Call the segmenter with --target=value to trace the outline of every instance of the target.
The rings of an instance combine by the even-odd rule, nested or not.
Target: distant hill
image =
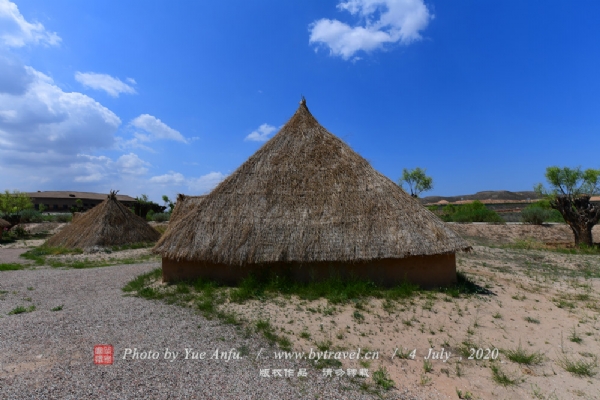
[[[535,200],[541,197],[533,191],[521,191],[517,192],[505,191],[482,191],[471,195],[447,196],[430,196],[420,199],[423,204],[432,204],[444,200],[451,203],[463,200],[467,201],[471,201],[475,200],[484,201],[488,200],[496,202],[503,201],[509,201],[507,202],[515,201],[519,202],[522,201]]]

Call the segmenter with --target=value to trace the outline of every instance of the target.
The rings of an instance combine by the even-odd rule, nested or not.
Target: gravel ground
[[[27,264],[31,262],[26,259],[20,257],[20,255],[28,250],[27,248],[6,248],[1,250],[2,256],[0,259],[0,263],[14,263]]]
[[[376,398],[362,390],[347,378],[327,378],[322,376],[322,371],[311,368],[306,362],[257,359],[260,349],[263,355],[275,350],[257,334],[248,335],[232,326],[207,320],[192,310],[124,295],[120,288],[135,276],[157,267],[157,262],[82,270],[42,268],[0,272],[0,399],[170,399],[184,398],[199,399],[292,399],[302,398],[345,399]],[[225,351],[243,346],[248,350],[248,354],[237,360],[184,360],[185,347],[206,353],[208,359],[216,350]],[[113,365],[94,365],[93,360],[93,345],[110,344],[114,345],[115,359]],[[260,378],[259,370],[266,369],[293,369],[295,373],[301,368],[307,368],[308,378]],[[122,358],[127,348],[141,351],[158,351],[159,360],[135,360]],[[406,390],[393,390],[384,394],[386,398],[410,399],[417,398]],[[7,314],[17,306],[29,307],[35,305],[36,311],[14,315]],[[164,360],[165,348],[181,353],[176,361]],[[51,308],[63,305],[63,310],[52,312]],[[433,398],[429,394],[420,398]]]

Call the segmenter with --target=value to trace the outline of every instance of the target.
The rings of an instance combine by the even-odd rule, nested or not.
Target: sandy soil
[[[294,342],[294,351],[318,351],[318,345],[330,341],[332,351],[379,352],[376,360],[341,360],[344,368],[385,368],[397,388],[420,389],[424,397],[441,395],[455,400],[460,390],[462,398],[495,399],[569,399],[573,398],[600,399],[600,384],[597,358],[600,354],[600,258],[596,255],[572,255],[543,250],[525,250],[475,245],[472,253],[458,254],[458,270],[478,284],[484,293],[458,298],[439,292],[426,292],[414,298],[402,301],[388,301],[377,299],[342,305],[329,303],[325,300],[309,302],[293,297],[226,305],[228,309],[236,312],[249,320],[268,319],[278,332],[287,335]],[[533,240],[545,243],[568,243],[573,241],[567,226],[483,225],[456,225],[452,227],[475,242],[508,243],[518,240]],[[520,351],[526,356],[536,355],[540,359],[530,364],[520,364],[509,359],[506,353]],[[591,376],[579,376],[564,369],[570,363],[590,366]],[[442,358],[426,360],[431,351]],[[409,356],[414,349],[414,359]]]

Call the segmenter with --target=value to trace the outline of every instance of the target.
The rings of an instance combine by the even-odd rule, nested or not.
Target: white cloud
[[[120,156],[115,163],[116,166],[119,172],[123,174],[136,175],[142,175],[147,173],[149,168],[145,168],[151,164],[141,159],[134,153],[130,153]]]
[[[185,143],[189,142],[176,130],[169,127],[159,119],[149,114],[142,114],[131,121],[130,125],[143,130],[147,133],[134,133],[135,138],[142,142],[146,142],[154,140],[163,139],[173,140]]]
[[[120,156],[115,162],[110,157],[103,156],[96,156],[85,154],[78,154],[77,156],[80,161],[72,164],[67,168],[73,173],[75,183],[76,182],[88,183],[93,182],[115,182],[120,180],[124,177],[138,177],[147,173],[148,169],[149,163],[141,159],[135,153],[131,153]]]
[[[0,81],[0,165],[10,163],[25,165],[55,163],[62,159],[62,164],[66,164],[80,153],[103,148],[110,148],[114,143],[114,135],[121,122],[115,114],[88,96],[75,92],[68,93],[56,86],[51,78],[30,67],[21,65],[21,68],[13,68],[13,77],[21,82],[19,86],[2,90],[1,77]],[[0,58],[0,72],[4,67],[5,59]]]
[[[244,140],[249,141],[255,141],[264,142],[268,140],[270,134],[277,130],[277,128],[266,123],[264,123],[256,130],[247,135]]]
[[[60,43],[61,39],[56,33],[47,31],[41,23],[37,22],[33,23],[27,22],[20,12],[16,4],[6,0],[0,0],[0,44],[7,47],[22,47],[29,43],[33,44],[56,45]]]
[[[88,73],[76,72],[75,79],[82,84],[87,87],[98,90],[103,90],[113,97],[118,97],[121,93],[132,94],[136,93],[135,89],[120,80],[109,75],[89,72]],[[130,78],[126,79],[131,81],[135,84],[134,80]]]
[[[150,183],[161,185],[163,187],[171,187],[172,191],[181,193],[181,190],[176,189],[181,189],[186,185],[188,193],[196,194],[200,194],[209,192],[217,186],[227,176],[219,172],[211,172],[197,178],[187,178],[182,174],[174,171],[170,171],[166,174],[151,177],[149,180]]]
[[[180,173],[175,172],[171,171],[168,173],[163,175],[151,177],[149,182],[164,185],[179,185],[184,184],[185,180],[184,176]]]
[[[221,182],[225,179],[226,175],[219,172],[211,172],[198,178],[187,179],[187,183],[188,187],[192,192],[199,193],[205,193],[209,192],[217,186]]]
[[[339,56],[348,61],[358,51],[369,52],[381,48],[387,43],[397,43],[408,44],[421,38],[420,31],[426,28],[433,16],[429,11],[423,0],[349,0],[340,2],[337,6],[338,9],[347,11],[361,19],[363,26],[351,26],[338,20],[322,19],[314,22],[309,26],[310,34],[309,43],[328,47],[332,55]]]

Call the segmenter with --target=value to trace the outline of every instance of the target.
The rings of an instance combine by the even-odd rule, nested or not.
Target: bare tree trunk
[[[560,195],[551,201],[551,207],[559,211],[573,232],[576,246],[586,245],[593,246],[592,228],[600,219],[600,207],[589,202],[590,195],[581,195],[577,197],[573,197],[565,195]]]

